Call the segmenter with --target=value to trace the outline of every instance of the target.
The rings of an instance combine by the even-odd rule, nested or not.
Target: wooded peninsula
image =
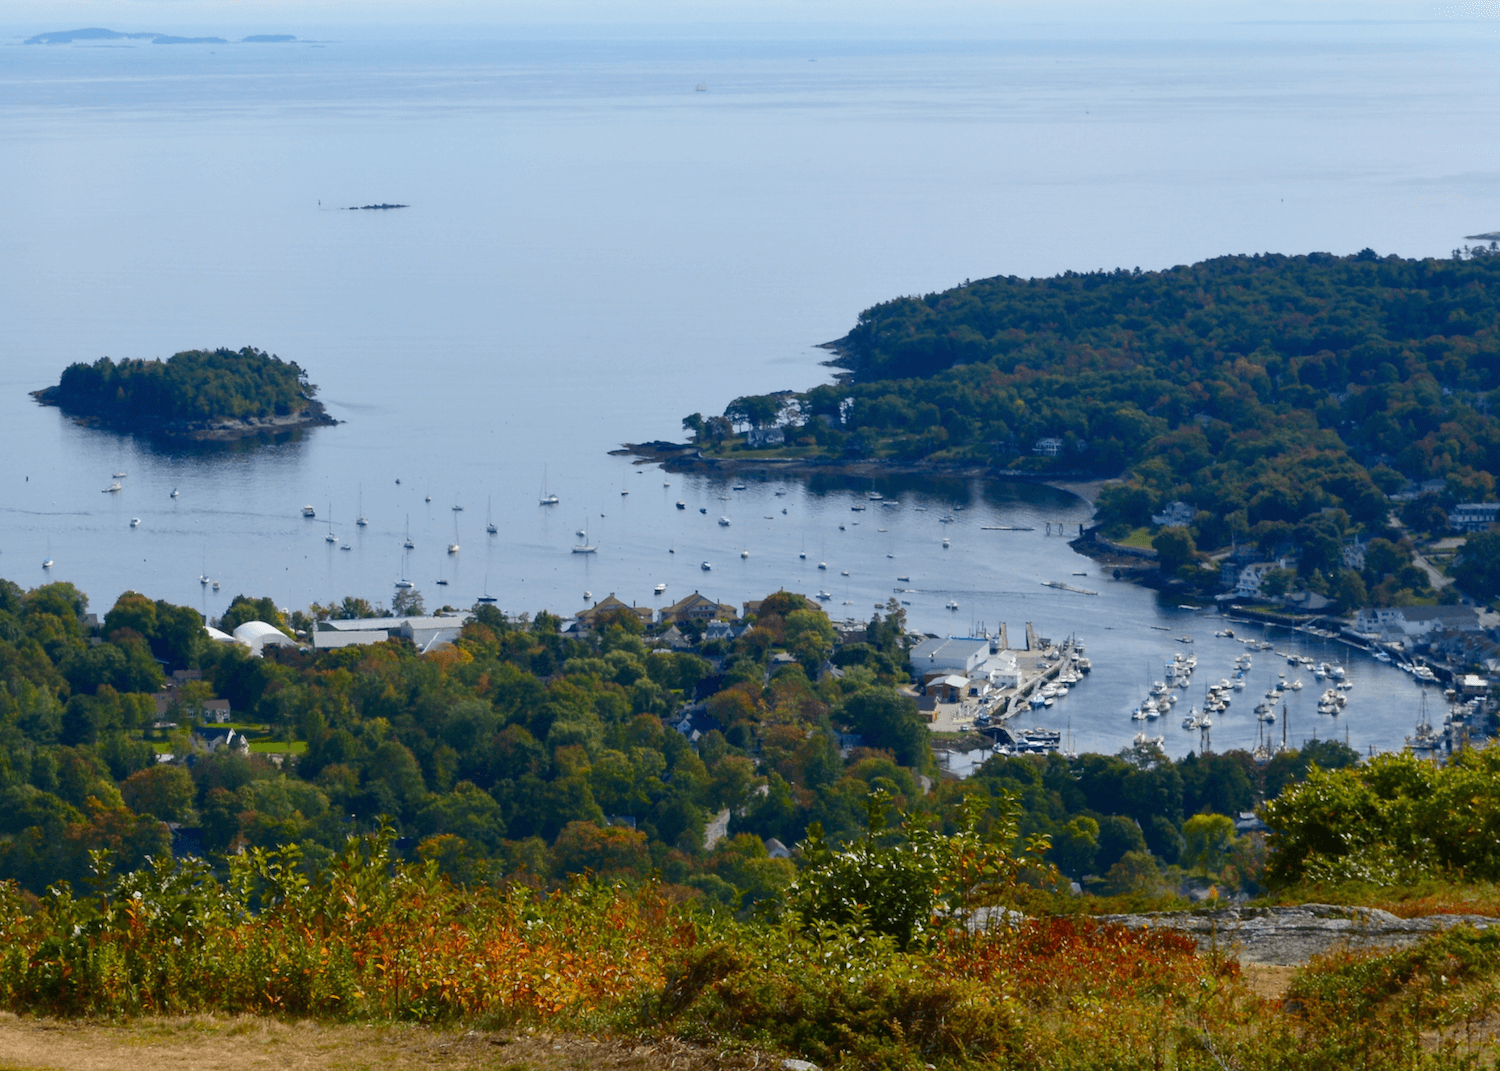
[[[300,366],[249,346],[236,351],[225,349],[183,351],[165,361],[100,358],[92,364],[74,363],[64,370],[58,384],[32,393],[41,404],[54,405],[83,422],[168,439],[223,441],[336,423],[315,398],[316,389]]]
[[[1385,583],[1381,603],[1432,597],[1419,576],[1395,577],[1406,559],[1379,575],[1341,577],[1337,544],[1352,536],[1404,538],[1387,527],[1395,496],[1410,533],[1446,532],[1449,512],[1460,502],[1493,500],[1500,461],[1500,422],[1489,412],[1500,375],[1500,258],[1489,247],[1472,247],[1444,259],[1406,259],[1373,253],[1229,256],[1155,272],[1120,269],[1033,279],[997,276],[938,293],[890,300],[862,312],[854,329],[832,344],[841,381],[804,391],[736,398],[720,416],[689,415],[683,422],[705,460],[731,466],[798,459],[807,464],[874,464],[1041,478],[1115,478],[1096,498],[1102,534],[1149,541],[1155,515],[1172,502],[1184,503],[1182,565],[1200,561],[1197,554],[1258,543],[1268,556],[1291,547],[1306,584],[1352,608]]]

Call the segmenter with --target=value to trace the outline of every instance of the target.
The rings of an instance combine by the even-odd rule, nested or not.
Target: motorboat
[[[315,518],[315,510],[313,506],[305,504],[301,511],[304,518]]]
[[[175,487],[170,493],[170,497],[175,499],[175,498],[179,497],[180,491]]]
[[[218,580],[213,581],[211,586],[213,591],[219,591],[221,586]]]
[[[654,587],[654,592],[656,595],[660,595],[664,593],[667,587],[666,583],[659,583]]]
[[[720,516],[717,522],[719,526],[727,527],[731,525],[730,519],[725,516]]]
[[[707,507],[700,507],[699,512],[703,515],[707,514]]]
[[[139,527],[141,523],[141,519],[137,517],[138,518],[132,518],[129,525],[131,528],[135,528]]]
[[[959,603],[955,600],[951,600],[946,604],[946,608],[951,611],[955,611],[959,609]]]
[[[686,505],[685,501],[679,500],[675,503],[677,510],[686,510]]]
[[[707,561],[703,561],[700,565],[701,570],[706,571],[711,571],[711,564]]]
[[[826,562],[819,562],[817,566],[818,570],[826,570],[827,568]]]
[[[116,493],[122,491],[122,485],[116,481],[108,487],[103,489],[103,493]]]
[[[413,582],[402,578],[395,583],[395,588],[403,590],[411,590],[414,586]]]
[[[741,556],[742,559],[748,559],[749,555],[748,549],[742,549]]]
[[[910,576],[899,576],[895,578],[899,582],[910,582]]]
[[[592,599],[592,594],[590,590],[584,590],[583,597],[586,601]]]
[[[730,488],[734,491],[742,491],[746,490],[746,485],[740,483],[736,483]]]
[[[951,545],[950,541],[947,537],[942,540],[942,545],[944,549],[948,549]]]
[[[1301,679],[1297,678],[1290,683],[1287,687],[1294,691],[1299,691],[1303,688],[1303,683]]]
[[[831,599],[833,595],[825,590],[821,590],[817,593],[816,598],[822,601],[827,601]]]

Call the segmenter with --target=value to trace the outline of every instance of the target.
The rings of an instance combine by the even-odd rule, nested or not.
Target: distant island
[[[391,204],[384,203],[359,206],[349,206],[347,210],[389,210],[406,208],[410,206],[403,204]]]
[[[249,346],[237,351],[227,349],[182,351],[165,361],[99,359],[92,364],[76,363],[64,370],[57,385],[31,393],[40,404],[56,406],[80,422],[164,439],[205,442],[230,441],[337,423],[314,397],[317,389],[299,366]]]
[[[229,40],[218,37],[182,37],[156,32],[123,32],[102,28],[84,28],[72,30],[51,32],[39,34],[27,39],[23,43],[29,45],[48,45],[67,44],[80,41],[119,40],[133,39],[148,40],[154,44],[229,44]],[[280,34],[251,35],[242,39],[242,43],[288,43],[297,41],[294,35]]]

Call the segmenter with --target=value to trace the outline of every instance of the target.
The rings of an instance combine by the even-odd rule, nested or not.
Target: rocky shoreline
[[[717,473],[806,474],[844,475],[868,478],[886,475],[936,475],[963,478],[1032,482],[1056,487],[1087,498],[1086,490],[1093,490],[1100,481],[1096,474],[1083,472],[1039,473],[1022,470],[998,469],[982,463],[957,464],[922,462],[900,462],[881,459],[767,458],[739,458],[705,455],[698,446],[658,440],[644,443],[627,443],[609,453],[613,456],[635,456],[638,464],[658,464],[669,472],[701,474]]]
[[[65,409],[57,399],[58,388],[54,386],[30,392],[40,405],[58,407],[78,425],[140,435],[167,442],[190,443],[227,443],[260,437],[271,438],[308,428],[337,425],[341,422],[330,416],[321,402],[308,398],[302,410],[284,416],[172,421],[160,424],[139,420],[118,420],[95,414],[81,413]]]

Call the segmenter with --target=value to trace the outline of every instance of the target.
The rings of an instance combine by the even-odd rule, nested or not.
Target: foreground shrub
[[[678,944],[692,944],[695,932],[651,886],[634,890],[584,880],[548,897],[518,885],[505,890],[456,888],[439,876],[436,865],[392,864],[389,831],[354,840],[336,864],[312,880],[304,876],[295,847],[232,857],[229,881],[221,885],[200,862],[157,861],[152,867],[108,882],[101,871],[102,894],[77,898],[67,886],[55,887],[30,914],[15,885],[0,886],[0,1002],[15,1010],[61,1015],[110,1016],[209,1010],[432,1021],[482,1017],[498,1023],[531,1020],[599,1006],[662,980],[661,964]]]

